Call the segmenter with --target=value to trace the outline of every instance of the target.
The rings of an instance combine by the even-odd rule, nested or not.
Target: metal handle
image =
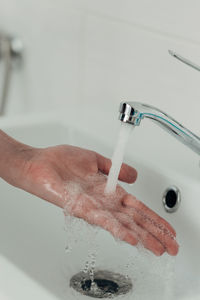
[[[12,71],[13,68],[16,67],[15,68],[21,64],[23,55],[23,45],[20,39],[15,37],[13,37],[0,33],[0,61],[2,62],[3,66],[3,68],[2,87],[0,87],[0,116],[4,115],[5,114],[6,106],[8,98],[8,94],[10,86]]]
[[[189,66],[198,71],[200,71],[200,66],[193,62],[187,59],[175,52],[171,50],[168,50],[169,54],[173,56],[173,57],[177,59],[183,63]]]

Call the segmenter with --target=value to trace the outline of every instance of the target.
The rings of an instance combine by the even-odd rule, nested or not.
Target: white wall
[[[0,28],[21,36],[24,42],[26,51],[24,70],[14,74],[13,82],[8,110],[10,114],[25,112],[46,111],[59,108],[64,109],[71,102],[83,105],[90,105],[100,112],[108,109],[112,113],[117,111],[119,102],[124,99],[141,101],[155,105],[169,113],[198,134],[200,134],[199,112],[200,108],[200,73],[182,64],[169,56],[168,49],[172,49],[194,61],[200,64],[200,20],[199,16],[200,6],[200,0],[170,0],[166,1],[156,0],[44,0],[37,1],[16,0],[0,0]]]

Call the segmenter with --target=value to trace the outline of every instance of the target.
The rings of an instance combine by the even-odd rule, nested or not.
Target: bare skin
[[[63,145],[41,149],[28,146],[20,143],[6,135],[4,132],[0,131],[0,176],[9,183],[56,205],[65,209],[66,212],[72,215],[85,220],[89,223],[102,227],[110,232],[114,236],[132,245],[136,245],[139,241],[148,249],[158,256],[166,252],[171,255],[176,255],[178,252],[178,245],[175,239],[176,233],[169,223],[160,217],[140,201],[133,196],[127,193],[123,188],[118,185],[115,193],[111,195],[105,195],[104,190],[106,182],[106,178],[111,166],[111,161],[97,153],[92,151],[67,145]],[[119,180],[129,183],[134,183],[137,177],[137,173],[135,169],[123,163],[120,171]],[[78,188],[75,194],[71,194],[72,186]]]

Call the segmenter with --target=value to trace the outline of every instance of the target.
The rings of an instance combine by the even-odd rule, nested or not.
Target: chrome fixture
[[[179,189],[175,186],[171,186],[167,188],[164,193],[163,196],[162,200],[164,208],[165,208],[166,212],[171,213],[175,212],[179,208],[181,200],[181,194]]]
[[[174,119],[162,111],[152,106],[138,102],[123,102],[120,104],[119,115],[119,120],[123,122],[128,123],[134,126],[139,126],[142,119],[146,118],[150,119],[162,128],[168,132],[181,142],[190,148],[199,155],[200,153],[200,138],[190,131],[183,126]]]
[[[198,71],[200,71],[200,66],[195,63],[194,63],[191,61],[187,59],[175,52],[171,50],[168,50],[169,54],[171,55],[180,61],[189,66],[193,68]]]
[[[160,110],[150,105],[145,104],[138,102],[121,102],[119,112],[120,112],[119,119],[123,122],[131,124],[135,126],[139,126],[142,119],[147,118],[151,119],[155,122],[161,127],[191,149],[198,154],[200,154],[200,138],[196,135],[187,129],[182,125],[174,119],[167,114]],[[176,58],[180,61],[193,68],[196,70],[200,71],[200,66],[194,63],[173,51],[168,49],[169,54]]]
[[[2,82],[2,86],[0,86],[0,116],[4,115],[5,113],[8,96],[9,89],[11,80],[12,70],[17,68],[17,67],[21,66],[23,54],[23,45],[20,39],[19,38],[10,36],[0,32],[0,63],[3,64],[3,71]]]

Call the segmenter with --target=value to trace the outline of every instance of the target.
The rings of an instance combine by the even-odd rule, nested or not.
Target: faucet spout
[[[119,120],[126,123],[130,124],[134,126],[139,126],[142,119],[146,118],[150,119],[154,122],[172,135],[181,142],[190,148],[196,153],[200,155],[200,138],[167,114],[160,110],[150,105],[145,104],[138,102],[121,102],[119,112],[120,112],[119,116]]]

